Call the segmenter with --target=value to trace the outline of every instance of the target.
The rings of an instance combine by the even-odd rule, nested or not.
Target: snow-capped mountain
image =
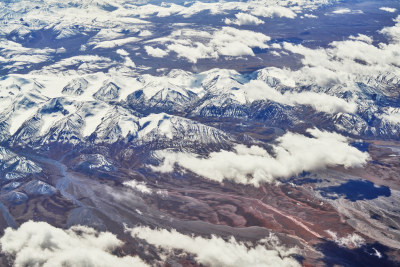
[[[353,89],[334,86],[327,87],[313,86],[299,90],[284,84],[267,69],[257,71],[249,75],[241,75],[236,72],[217,69],[198,74],[186,73],[172,73],[164,77],[146,75],[129,78],[119,83],[124,77],[114,75],[113,81],[103,74],[92,74],[70,79],[51,77],[14,75],[0,81],[4,103],[8,103],[0,114],[2,140],[14,146],[39,146],[52,143],[82,144],[88,141],[98,143],[113,143],[124,140],[138,144],[150,143],[158,139],[197,141],[205,144],[218,143],[222,140],[229,140],[230,134],[195,121],[194,118],[226,118],[265,122],[274,127],[282,125],[295,129],[304,126],[304,120],[310,125],[314,124],[323,129],[333,129],[352,136],[367,137],[377,136],[392,137],[396,135],[400,123],[395,118],[397,113],[387,111],[397,109],[396,101],[390,99],[390,93],[356,82]],[[326,104],[332,105],[332,101],[338,102],[330,109],[326,109]],[[348,110],[347,106],[356,107]]]
[[[399,223],[400,187],[399,143],[400,121],[400,8],[398,0],[372,1],[334,0],[197,0],[193,1],[125,0],[7,0],[0,3],[0,266],[23,265],[70,266],[285,266],[397,266],[400,261]]]
[[[228,143],[234,139],[232,136],[218,129],[181,117],[172,115],[172,116],[165,113],[161,113],[157,114],[152,114],[139,119],[138,144],[158,144],[162,146],[171,145],[168,143],[176,143],[172,146],[185,147],[189,147],[192,145],[196,146],[200,144],[204,146],[213,146],[222,145]]]
[[[6,148],[0,146],[0,158],[1,162],[0,166],[1,174],[1,179],[6,181],[10,181],[18,179],[23,178],[27,175],[31,174],[40,173],[42,170],[40,166],[22,156],[19,156]]]

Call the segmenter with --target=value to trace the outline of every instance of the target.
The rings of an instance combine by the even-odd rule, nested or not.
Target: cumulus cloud
[[[362,34],[358,34],[357,36],[352,36],[354,35],[349,36],[349,39],[354,40],[362,41],[366,43],[371,44],[373,41],[374,40],[370,37],[366,35]]]
[[[122,56],[129,56],[129,54],[126,50],[122,49],[119,49],[115,52]]]
[[[300,93],[287,93],[283,94],[284,98],[286,96],[291,103],[304,105],[308,105],[312,106],[315,110],[333,114],[334,113],[344,112],[345,113],[355,113],[357,109],[357,104],[353,102],[348,102],[343,99],[333,96],[322,93],[308,92],[302,92]]]
[[[386,7],[382,7],[378,9],[384,11],[391,13],[397,12],[395,11],[398,9],[394,8]]]
[[[346,236],[342,237],[338,237],[336,232],[330,230],[326,230],[326,232],[330,235],[334,242],[338,244],[340,246],[352,248],[357,248],[365,244],[365,239],[358,235],[354,233],[353,234],[349,234]]]
[[[127,181],[123,183],[126,186],[131,188],[144,194],[151,194],[152,192],[152,190],[148,187],[147,186],[145,182],[139,182],[135,180],[130,180],[132,181]]]
[[[255,47],[264,48],[268,47],[265,43],[271,38],[261,33],[245,30],[241,30],[230,27],[224,27],[220,30],[215,32],[212,39],[210,43],[220,55],[235,56],[250,55],[254,55],[251,49]]]
[[[36,222],[30,221],[23,224],[17,229],[7,228],[3,236],[0,241],[2,252],[14,258],[14,267],[31,266],[40,266],[44,267],[61,266],[95,266],[99,267],[118,266],[124,267],[137,266],[147,266],[140,258],[128,256],[120,257],[112,254],[112,251],[124,244],[114,234],[107,232],[98,232],[91,228],[83,226],[74,226],[67,230],[54,227],[45,222]]]
[[[154,171],[165,172],[173,172],[175,165],[178,165],[208,179],[221,182],[225,179],[231,180],[237,183],[246,184],[250,184],[257,186],[262,182],[272,183],[276,178],[283,177],[289,177],[297,174],[303,171],[310,171],[325,168],[329,166],[343,165],[345,168],[363,166],[369,157],[368,153],[362,152],[349,145],[347,138],[339,134],[322,131],[315,129],[308,129],[307,131],[312,137],[302,135],[289,132],[277,139],[277,143],[273,148],[273,156],[263,148],[258,146],[247,147],[243,145],[237,145],[233,151],[222,150],[218,152],[213,152],[206,158],[202,158],[192,154],[180,152],[172,152],[167,150],[157,151],[156,156],[163,162],[158,166],[150,166]]]
[[[198,59],[207,58],[215,58],[218,56],[216,52],[210,47],[206,46],[200,42],[196,42],[196,43],[189,45],[184,45],[176,43],[169,45],[168,44],[168,49],[173,52],[177,53],[178,57],[185,58],[189,60],[191,62],[196,63]]]
[[[280,245],[279,242],[275,236],[271,236],[261,240],[254,246],[250,247],[241,242],[237,241],[232,237],[227,241],[214,235],[209,238],[198,236],[197,237],[182,234],[174,230],[169,231],[165,229],[152,229],[148,227],[138,227],[131,229],[126,229],[131,233],[133,237],[137,237],[145,240],[149,243],[162,248],[170,250],[178,249],[195,255],[195,260],[199,263],[208,266],[271,266],[281,266],[285,267],[292,266],[301,266],[291,255],[298,251],[295,249],[287,249]],[[274,247],[271,249],[267,249],[267,246]]]
[[[139,34],[138,35],[138,36],[143,37],[147,37],[152,35],[152,32],[148,30],[141,30]]]
[[[175,31],[168,37],[154,39],[148,42],[159,42],[166,43],[167,51],[158,51],[159,54],[163,52],[167,53],[171,51],[176,53],[178,57],[185,58],[191,62],[196,63],[198,59],[207,58],[217,58],[220,56],[254,56],[252,48],[266,48],[269,46],[265,43],[270,40],[270,37],[258,32],[247,30],[241,30],[231,27],[224,27],[211,33],[204,31],[199,31],[188,29],[184,29]],[[148,48],[145,48],[148,54],[155,52]]]
[[[229,25],[230,24],[234,24],[239,26],[246,25],[255,25],[264,24],[264,21],[263,21],[256,17],[252,15],[240,12],[241,13],[235,14],[236,19],[234,20],[227,18],[225,19],[225,23]]]
[[[318,18],[318,16],[311,14],[304,14],[304,17],[309,18]]]
[[[390,44],[387,46],[380,44],[380,48],[383,49],[390,49],[394,57],[395,55],[397,60],[398,54],[393,51],[398,51],[398,49],[400,45],[400,15],[396,18],[394,19],[395,25],[392,27],[386,27],[381,30],[380,33],[384,34],[392,40],[392,44]]]
[[[144,47],[146,52],[149,56],[161,58],[167,55],[169,53],[159,48],[154,48],[150,46],[146,46]]]
[[[246,95],[248,100],[252,101],[256,100],[267,99],[276,102],[288,105],[308,105],[312,107],[316,110],[322,112],[334,114],[339,112],[352,113],[356,112],[357,108],[357,104],[353,102],[348,102],[341,98],[334,96],[328,95],[323,93],[307,92],[288,92],[282,93],[263,82],[258,80],[252,80],[243,87],[243,90]]]
[[[293,19],[298,15],[288,7],[280,6],[268,6],[262,7],[264,6],[260,6],[256,8],[254,8],[250,13],[256,16],[267,17],[271,18],[274,17],[284,17]]]

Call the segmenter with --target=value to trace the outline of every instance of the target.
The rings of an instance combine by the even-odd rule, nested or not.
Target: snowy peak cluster
[[[162,137],[170,140],[176,138],[209,143],[232,139],[229,134],[194,121],[189,118],[202,117],[223,117],[267,121],[276,126],[282,120],[288,121],[288,125],[300,125],[305,118],[301,118],[296,110],[309,110],[313,113],[321,113],[330,123],[319,127],[329,129],[333,127],[342,133],[360,136],[370,135],[379,136],[392,136],[400,126],[398,118],[399,111],[390,90],[379,90],[374,88],[384,88],[390,83],[396,86],[396,77],[394,72],[390,81],[382,77],[366,80],[364,84],[357,80],[352,80],[345,84],[320,85],[316,82],[306,87],[287,75],[295,73],[287,70],[270,67],[255,72],[249,75],[243,75],[231,70],[216,69],[196,74],[180,70],[174,70],[165,75],[155,76],[147,74],[130,77],[122,74],[108,74],[100,73],[59,77],[54,75],[12,75],[4,77],[0,82],[0,90],[2,106],[0,113],[2,140],[7,141],[14,145],[41,145],[55,142],[76,144],[89,140],[99,143],[114,143],[120,140],[132,140],[138,143],[148,143]],[[349,120],[356,122],[357,128],[351,127]],[[371,111],[375,113],[374,117],[369,116]],[[304,68],[298,71],[305,72]]]

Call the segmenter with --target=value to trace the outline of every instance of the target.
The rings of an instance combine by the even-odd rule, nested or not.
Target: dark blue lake
[[[390,250],[389,248],[379,243],[367,244],[359,248],[351,249],[345,248],[347,247],[342,247],[331,241],[321,244],[316,248],[324,254],[323,262],[327,265],[324,266],[339,266],[354,267],[358,266],[369,267],[384,267],[399,266],[400,262],[395,262],[386,255]]]
[[[390,197],[391,193],[389,187],[383,186],[375,186],[372,182],[364,180],[350,180],[345,183],[337,186],[331,186],[319,189],[322,196],[331,199],[336,199],[342,196],[346,199],[351,201],[364,200],[369,200],[377,198],[380,196]]]

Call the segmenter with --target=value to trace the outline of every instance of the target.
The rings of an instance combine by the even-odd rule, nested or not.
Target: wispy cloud
[[[263,266],[268,266],[272,267],[277,266],[282,267],[301,266],[291,255],[297,252],[296,248],[288,249],[280,245],[279,242],[275,236],[271,236],[258,241],[254,246],[250,246],[238,241],[232,236],[228,241],[214,235],[209,238],[198,236],[185,235],[173,230],[169,231],[165,229],[152,229],[148,227],[138,227],[131,229],[127,229],[133,236],[145,240],[149,243],[164,249],[174,250],[175,249],[184,251],[195,255],[195,260],[201,264],[208,266]]]

